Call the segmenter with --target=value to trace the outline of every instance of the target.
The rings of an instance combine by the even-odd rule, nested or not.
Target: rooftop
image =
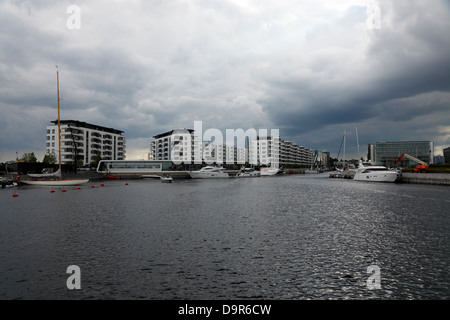
[[[119,130],[88,123],[76,120],[60,120],[60,124],[72,125],[73,126],[96,130],[111,133],[118,134],[122,134],[124,131]],[[54,120],[56,121],[50,121],[56,125],[58,124],[58,120]]]

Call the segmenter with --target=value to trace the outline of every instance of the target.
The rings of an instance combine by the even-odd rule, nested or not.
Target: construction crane
[[[418,173],[419,172],[425,173],[429,166],[426,162],[420,160],[412,156],[405,153],[402,153],[401,157],[400,158],[396,158],[395,161],[402,161],[403,157],[405,157],[420,164],[413,169],[413,171]]]

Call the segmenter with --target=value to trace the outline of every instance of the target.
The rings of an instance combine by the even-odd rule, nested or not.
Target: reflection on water
[[[325,174],[222,180],[177,180],[170,184],[151,181],[130,180],[127,186],[121,181],[105,182],[105,187],[86,185],[79,190],[69,187],[67,192],[50,193],[48,188],[27,186],[14,189],[20,196],[13,199],[10,190],[0,190],[1,211],[0,240],[0,299],[286,299],[446,299],[450,298],[448,187],[358,182],[349,180],[331,179]],[[67,290],[68,265],[78,265],[81,269],[81,290]],[[369,290],[367,267],[377,265],[380,269],[381,290]]]

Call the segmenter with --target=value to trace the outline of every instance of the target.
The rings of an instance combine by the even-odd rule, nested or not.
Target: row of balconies
[[[84,138],[85,133],[83,130],[76,128],[63,128],[62,130],[61,128],[61,133],[66,133],[70,135],[76,135],[83,136]],[[113,136],[109,134],[101,134],[97,132],[91,132],[91,137],[107,139],[112,140],[113,138]],[[118,136],[117,139],[119,141],[125,141],[125,137],[123,136]]]

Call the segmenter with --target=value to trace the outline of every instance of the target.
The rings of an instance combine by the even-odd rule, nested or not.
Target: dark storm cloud
[[[206,1],[80,1],[76,3],[81,11],[81,30],[69,30],[66,25],[69,14],[65,11],[72,1],[0,1],[0,148],[3,154],[20,148],[28,152],[45,149],[45,126],[56,117],[56,64],[60,71],[62,117],[84,121],[124,130],[127,138],[127,150],[129,158],[148,153],[150,136],[176,128],[192,128],[194,119],[204,121],[204,127],[222,129],[279,128],[281,136],[308,147],[338,149],[343,131],[360,127],[361,145],[381,139],[430,139],[442,146],[450,144],[448,108],[450,104],[449,85],[449,6],[443,1],[375,1],[381,10],[381,29],[369,30],[366,22],[368,0],[300,1],[276,1],[232,0],[213,3]]]
[[[418,120],[414,127],[420,130],[422,126],[430,126],[429,122],[421,124],[420,117],[433,117],[435,127],[448,125],[450,121],[449,105],[450,77],[450,39],[443,30],[449,28],[448,11],[442,6],[431,7],[427,4],[409,2],[394,2],[389,6],[382,7],[380,12],[393,17],[389,24],[383,24],[380,30],[370,31],[370,41],[364,49],[364,60],[354,59],[354,65],[343,64],[345,68],[339,69],[339,65],[344,61],[340,58],[335,60],[330,56],[338,71],[347,76],[336,77],[335,81],[325,77],[313,77],[307,76],[295,80],[287,74],[286,81],[273,83],[269,75],[266,81],[269,92],[266,99],[260,101],[273,120],[275,125],[285,130],[288,136],[300,136],[306,133],[319,134],[321,129],[340,124],[357,124],[372,120],[378,122],[381,130],[388,123],[393,125],[391,139],[405,138],[416,139],[419,134],[399,134],[401,123],[413,119]],[[431,136],[421,135],[422,139],[431,139],[440,133],[435,132]],[[373,140],[377,140],[377,133],[373,132]],[[378,137],[385,136],[381,131]],[[347,59],[353,59],[350,54]]]

